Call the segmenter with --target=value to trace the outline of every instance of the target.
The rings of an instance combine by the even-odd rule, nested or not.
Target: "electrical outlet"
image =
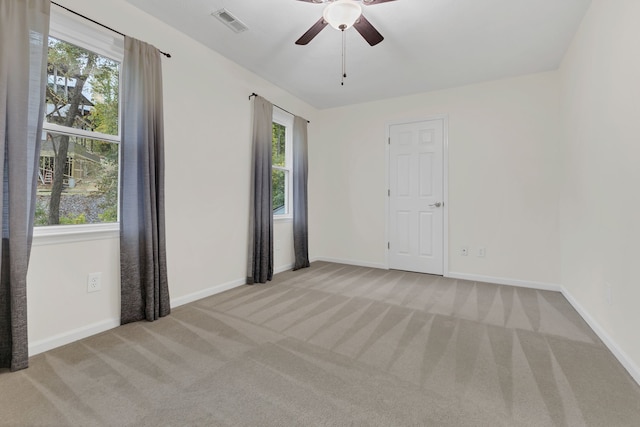
[[[101,273],[97,272],[99,273],[91,273],[88,275],[87,286],[87,291],[88,293],[100,291],[101,289]]]
[[[478,250],[477,256],[480,257],[485,257],[486,255],[486,248],[484,247],[479,247]]]
[[[461,248],[461,252],[460,252],[462,256],[468,256],[468,247],[464,246]]]

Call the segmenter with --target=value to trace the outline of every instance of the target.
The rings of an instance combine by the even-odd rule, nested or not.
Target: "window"
[[[292,171],[292,137],[293,117],[288,114],[274,108],[273,118],[272,135],[272,192],[273,212],[274,218],[289,218],[292,216],[291,201],[292,187],[291,183]]]
[[[68,14],[52,10],[49,43],[47,74],[46,106],[39,165],[35,226],[116,223],[118,211],[120,120],[119,96],[120,90],[120,66],[123,56],[123,42],[122,37],[104,31]]]

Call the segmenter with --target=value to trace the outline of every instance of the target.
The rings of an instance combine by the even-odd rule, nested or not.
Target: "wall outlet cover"
[[[101,273],[91,273],[88,275],[87,286],[87,292],[91,293],[92,292],[96,292],[101,290]]]

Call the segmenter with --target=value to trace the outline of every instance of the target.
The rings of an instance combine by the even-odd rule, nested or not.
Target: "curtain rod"
[[[273,106],[281,110],[294,116],[296,115],[287,110],[275,104],[273,104]],[[259,95],[254,92],[250,95],[249,95],[248,99],[251,100],[252,97],[258,96]],[[310,121],[303,118],[303,119],[307,121],[307,123],[310,123]]]
[[[101,23],[88,17],[68,8],[57,3],[51,0],[51,3],[61,8],[66,10],[71,13],[76,15],[89,21],[104,28],[122,36],[125,37],[127,36],[121,32],[116,30]],[[168,58],[171,58],[171,54],[164,52],[159,49],[157,49],[161,54]]]

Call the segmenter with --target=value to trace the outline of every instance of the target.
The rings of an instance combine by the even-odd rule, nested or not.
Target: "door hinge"
[[[390,249],[390,242],[388,242],[388,249]]]
[[[390,137],[388,137],[388,143],[390,146]]]
[[[390,196],[390,189],[388,189],[388,196]]]

